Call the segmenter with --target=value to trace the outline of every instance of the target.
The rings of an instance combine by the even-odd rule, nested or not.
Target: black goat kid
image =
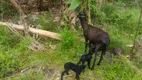
[[[92,57],[92,53],[87,53],[89,54],[85,54],[81,56],[79,62],[76,64],[79,65],[82,61],[82,65],[84,65],[86,61],[88,65],[89,70],[90,68],[90,64]]]
[[[107,53],[106,52],[106,50],[110,42],[110,39],[108,33],[94,26],[88,24],[87,21],[86,17],[83,13],[79,13],[78,17],[79,17],[81,23],[81,27],[82,26],[85,39],[85,53],[88,45],[88,40],[89,42],[89,53],[91,51],[95,52],[94,62],[92,68],[90,69],[94,69],[95,61],[96,63],[97,53],[100,49],[102,52],[100,59],[98,63],[99,66],[100,64],[100,63],[103,58],[103,54]],[[91,46],[93,43],[93,48],[91,48]]]
[[[76,74],[76,79],[79,80],[79,76],[81,72],[85,70],[86,65],[77,65],[73,63],[69,62],[68,62],[64,64],[64,69],[66,69],[62,72],[61,76],[61,80],[63,80],[63,77],[66,72],[67,76],[69,73],[68,72],[69,70],[73,70]]]

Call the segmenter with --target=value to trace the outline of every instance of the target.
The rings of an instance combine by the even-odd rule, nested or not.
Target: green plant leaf
[[[69,10],[73,10],[77,8],[81,2],[81,0],[72,0],[71,4],[69,8]]]
[[[65,3],[67,4],[71,4],[72,0],[69,0]]]

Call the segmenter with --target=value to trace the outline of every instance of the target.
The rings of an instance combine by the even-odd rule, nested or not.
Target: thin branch
[[[9,1],[15,8],[19,13],[21,17],[21,21],[22,20],[24,25],[24,29],[25,35],[28,35],[28,30],[29,28],[27,24],[26,25],[25,15],[21,8],[15,1],[16,0],[9,0]]]

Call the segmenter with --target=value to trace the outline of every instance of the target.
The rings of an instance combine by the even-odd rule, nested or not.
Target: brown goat
[[[110,39],[108,33],[104,31],[103,30],[88,24],[87,21],[86,17],[83,13],[79,13],[78,17],[79,17],[81,23],[81,27],[82,26],[85,39],[85,53],[88,45],[88,40],[89,42],[89,53],[93,52],[94,53],[95,52],[94,62],[92,68],[90,69],[94,69],[95,61],[96,63],[97,53],[100,49],[102,52],[100,59],[97,65],[100,65],[100,63],[103,58],[103,56],[106,52],[106,50],[110,42]],[[93,48],[91,48],[91,46],[93,43]]]

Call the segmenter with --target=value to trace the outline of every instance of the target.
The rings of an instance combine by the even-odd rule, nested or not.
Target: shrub
[[[0,7],[0,15],[1,13],[0,17],[4,16],[5,17],[10,16],[8,15],[13,15],[17,14],[14,10],[13,8],[12,10],[12,7],[10,3],[9,3],[5,0],[1,0],[0,3],[1,4]]]
[[[21,38],[20,38],[14,34],[11,33],[6,27],[0,26],[0,77],[5,77],[11,72],[13,72],[19,69],[20,69],[21,66],[23,66],[24,62],[26,59],[21,56],[22,55],[26,54],[26,51],[28,51],[28,46],[31,42],[32,41],[28,38],[25,38],[24,40]]]
[[[72,31],[65,27],[61,32],[61,37],[62,41],[61,46],[63,49],[67,49],[72,48],[75,46],[75,42],[77,41],[77,37],[76,37],[75,33],[72,32]]]
[[[58,31],[57,27],[58,28],[57,24],[53,21],[53,20],[50,14],[48,13],[44,14],[46,15],[39,15],[37,19],[34,21],[33,22],[34,24],[42,26],[41,27],[41,29],[52,31]]]

